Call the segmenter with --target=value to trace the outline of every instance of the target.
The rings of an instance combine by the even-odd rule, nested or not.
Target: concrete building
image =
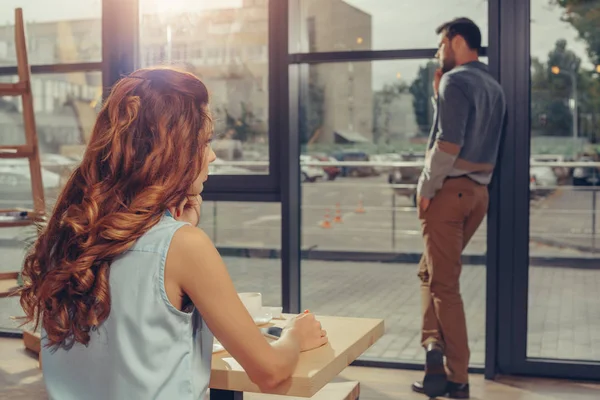
[[[371,62],[349,62],[312,65],[304,69],[301,90],[307,92],[308,101],[314,103],[318,100],[311,99],[310,84],[323,90],[322,108],[323,112],[323,123],[320,130],[311,133],[309,143],[352,143],[373,141],[373,95]],[[310,0],[301,2],[301,21],[300,25],[301,51],[307,52],[330,51],[370,50],[372,46],[372,35],[371,16],[341,0],[327,1]],[[319,107],[318,103],[312,106]]]

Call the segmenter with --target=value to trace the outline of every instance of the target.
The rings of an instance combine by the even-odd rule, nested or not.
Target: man
[[[487,212],[489,200],[487,186],[490,182],[498,154],[506,106],[501,86],[491,76],[485,64],[479,62],[478,55],[481,45],[481,32],[474,22],[466,18],[458,18],[440,26],[436,31],[440,38],[437,56],[441,68],[435,73],[434,92],[436,108],[423,170],[417,188],[419,218],[421,222],[425,248],[419,267],[422,297],[422,344],[427,352],[424,382],[414,382],[412,390],[433,397],[447,395],[451,398],[469,398],[468,367],[470,355],[464,310],[459,285],[461,270],[461,253],[481,223]]]

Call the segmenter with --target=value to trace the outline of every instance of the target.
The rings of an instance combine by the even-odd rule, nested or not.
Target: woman
[[[327,336],[311,313],[294,318],[278,340],[271,344],[262,336],[237,294],[222,259],[206,234],[198,228],[202,190],[208,174],[208,166],[216,157],[209,145],[212,129],[209,113],[207,87],[192,74],[165,68],[138,70],[116,84],[97,118],[89,145],[80,166],[73,173],[59,197],[46,227],[25,259],[21,303],[28,319],[42,325],[42,362],[45,381],[50,397],[61,400],[78,399],[203,399],[208,387],[214,334],[262,390],[277,386],[292,374],[301,352],[321,346],[327,342]]]

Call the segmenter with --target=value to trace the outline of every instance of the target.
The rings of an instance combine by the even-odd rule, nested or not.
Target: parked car
[[[539,166],[530,168],[530,198],[537,198],[548,195],[550,193],[555,190],[559,183],[559,181],[555,171],[552,167]]]
[[[374,167],[370,166],[342,166],[340,175],[344,177],[348,176],[357,177],[376,176],[377,172]],[[337,152],[331,155],[338,161],[347,161],[345,162],[354,161],[366,161],[366,162],[370,161],[369,155],[365,152],[357,150],[347,150],[343,151]]]
[[[394,187],[393,189],[397,196],[408,197],[416,207],[416,187],[423,168],[422,164],[418,166],[395,167],[388,175],[388,182],[392,185],[408,185],[404,187]],[[532,167],[530,171],[530,184],[531,198],[536,198],[547,195],[554,190],[559,183],[559,179],[556,173],[556,168],[541,166],[539,167]],[[401,154],[402,161],[424,163],[425,159],[424,153],[410,153],[406,154]]]
[[[416,205],[416,185],[421,174],[423,164],[425,160],[425,153],[406,153],[404,154],[399,154],[400,158],[399,162],[416,162],[422,164],[418,166],[411,166],[395,167],[391,169],[388,175],[388,182],[392,185],[415,185],[415,187],[398,187],[392,188],[397,195],[407,197]]]
[[[341,174],[341,168],[338,166],[324,166],[320,168],[322,168],[327,176],[327,180],[335,180],[336,177]],[[313,154],[312,157],[314,160],[324,162],[330,162],[334,163],[339,161],[332,157],[322,154]]]
[[[576,167],[573,171],[573,186],[597,186],[600,182],[600,177],[597,168],[593,167]]]
[[[249,175],[255,173],[248,168],[244,168],[228,164],[229,163],[219,158],[216,158],[209,166],[209,175]]]
[[[320,167],[312,166],[306,164],[310,162],[314,161],[311,156],[307,155],[300,155],[301,182],[314,182],[318,180],[324,179],[326,175],[324,170]]]
[[[554,165],[550,167],[554,173],[556,177],[556,181],[558,185],[564,185],[568,184],[571,176],[571,171],[569,167],[559,166]],[[534,155],[530,158],[532,163],[561,163],[566,161],[565,155],[559,155],[543,154],[541,155]]]
[[[301,182],[313,182],[324,179],[326,175],[322,168],[303,165],[301,165]]]
[[[371,155],[370,158],[371,161],[379,163],[389,163],[402,161],[402,155],[395,153],[391,153],[387,154],[381,154]],[[385,166],[377,165],[373,167],[378,174],[388,174],[394,168],[391,166]]]

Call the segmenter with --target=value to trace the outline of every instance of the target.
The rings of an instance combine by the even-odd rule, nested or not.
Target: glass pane
[[[219,159],[212,167],[211,173],[231,175],[268,173],[268,4],[267,0],[222,1],[216,2],[212,1],[184,0],[174,2],[153,0],[140,0],[140,63],[142,67],[164,64],[176,64],[193,72],[206,83],[212,96],[211,104],[215,125],[216,140],[212,144]]]
[[[277,254],[281,246],[281,207],[279,203],[213,202],[207,202],[202,203],[202,211],[200,227],[209,235],[219,250],[226,264],[238,292],[261,292],[264,306],[281,306],[281,259]]]
[[[378,0],[294,0],[290,14],[290,26],[297,26],[299,38],[298,42],[290,44],[290,53],[368,50],[434,48],[438,46],[435,29],[443,23],[457,17],[469,17],[480,27],[482,34],[482,46],[488,46],[488,0],[424,0],[418,1]]]
[[[101,30],[102,0],[55,0],[51,1],[29,0],[3,0],[0,4],[0,13],[3,17],[3,24],[0,28],[0,65],[7,66],[13,66],[17,64],[16,59],[14,35],[14,9],[19,7],[23,9],[23,16],[26,26],[26,32],[29,60],[30,64],[52,64],[94,62],[99,62],[102,58],[102,35]]]
[[[424,353],[419,346],[421,321],[420,281],[417,276],[418,262],[424,248],[420,225],[414,205],[414,193],[421,170],[433,112],[430,99],[432,79],[438,61],[416,60],[331,63],[301,66],[300,101],[301,171],[303,175],[302,198],[302,247],[312,255],[302,262],[302,305],[318,313],[386,319],[386,335],[364,355],[368,358],[423,362]],[[483,364],[485,343],[485,273],[486,229],[484,221],[464,252],[466,256],[461,279],[462,292],[468,324],[472,364]]]
[[[600,285],[597,232],[599,208],[597,199],[600,161],[598,150],[600,91],[598,33],[600,1],[588,2],[531,0],[531,102],[530,241],[529,298],[527,356],[535,358],[586,360],[600,361],[599,343],[600,299],[597,295]],[[575,161],[577,165],[564,165],[568,161]]]
[[[83,154],[85,135],[90,133],[98,110],[102,87],[101,72],[32,75],[32,84],[37,132],[41,155],[43,184],[45,191],[47,209],[52,208],[59,190]],[[33,208],[28,161],[24,159],[0,159],[0,209],[19,207]],[[4,261],[0,263],[0,272],[19,271],[22,265],[25,243],[34,231],[34,227],[0,228],[0,251]],[[3,96],[0,100],[0,121],[2,132],[0,136],[0,145],[25,144],[20,98]],[[17,297],[0,299],[0,327],[15,327],[19,324],[10,320],[9,316],[18,315],[21,311]],[[16,81],[16,77],[1,77],[0,81]]]

